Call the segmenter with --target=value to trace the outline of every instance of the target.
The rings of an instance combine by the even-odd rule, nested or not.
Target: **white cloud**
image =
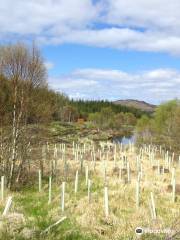
[[[33,33],[37,34],[40,32],[44,31],[44,33],[52,32],[56,29],[65,29],[66,25],[68,27],[76,28],[84,26],[93,18],[96,16],[96,10],[93,6],[90,0],[37,0],[30,0],[26,1],[20,0],[1,0],[0,9],[1,14],[0,19],[0,28],[2,33],[13,33],[24,34],[28,33],[33,34]]]
[[[174,55],[180,55],[180,36],[173,36],[169,35],[169,33],[154,31],[141,32],[139,31],[126,28],[117,28],[111,27],[113,28],[101,29],[102,30],[91,29],[71,31],[65,33],[59,37],[55,36],[50,39],[45,37],[40,39],[43,43],[59,44],[66,43],[75,43],[93,46],[102,47],[107,47],[119,49],[131,50],[146,51],[161,52],[165,52],[170,53]]]
[[[78,69],[73,72],[72,75],[76,77],[77,76],[81,76],[81,78],[87,78],[87,76],[91,79],[108,80],[113,80],[115,81],[119,79],[128,79],[129,75],[126,73],[122,71],[117,70],[113,70],[97,69]]]
[[[46,70],[50,70],[54,68],[54,63],[49,61],[47,61],[46,63],[45,61],[45,67],[48,69]]]
[[[88,0],[30,0],[26,1],[20,0],[1,0],[0,7],[0,40],[22,38],[27,39],[31,37],[36,39],[42,43],[51,44],[74,43],[103,47],[109,47],[119,49],[130,49],[141,51],[167,52],[173,54],[180,54],[180,1],[178,0],[114,0],[100,0],[98,1]],[[99,29],[97,24],[102,26]]]
[[[133,73],[129,73],[122,71],[118,70],[96,69],[79,69],[66,76],[61,76],[57,78],[50,78],[50,86],[56,90],[64,92],[70,96],[75,98],[94,99],[106,99],[113,100],[131,98],[157,103],[167,100],[180,97],[180,88],[177,87],[180,86],[180,72],[173,69],[156,69],[149,71],[145,71]]]
[[[157,69],[146,73],[145,76],[152,79],[163,79],[161,80],[169,79],[176,77],[177,73],[175,70],[170,69],[166,70],[168,69]]]
[[[179,17],[180,19],[180,4],[179,0],[170,0],[172,1],[166,0],[125,0],[127,1],[121,0],[105,0],[106,4],[107,13],[106,18],[109,23],[120,25],[126,25],[132,27],[138,27],[156,29],[162,29],[171,28],[170,31],[171,31],[180,26]]]

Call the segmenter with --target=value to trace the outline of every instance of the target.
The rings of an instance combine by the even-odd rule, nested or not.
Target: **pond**
[[[117,136],[112,139],[113,142],[116,143],[121,143],[125,145],[130,143],[128,142],[135,143],[135,136],[133,135],[131,136],[127,136],[121,137],[123,136]]]

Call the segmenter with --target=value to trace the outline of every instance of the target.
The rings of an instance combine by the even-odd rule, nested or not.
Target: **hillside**
[[[140,108],[136,108],[131,106],[127,106],[123,104],[114,104],[114,102],[112,102],[105,100],[71,100],[70,103],[71,106],[73,106],[73,108],[77,110],[79,116],[85,118],[85,119],[87,118],[89,114],[100,112],[101,112],[101,110],[105,108],[109,108],[116,114],[120,113],[121,112],[125,113],[129,112],[134,114],[137,118],[141,117],[144,112],[146,111],[142,111]],[[147,113],[149,113],[148,111]]]
[[[144,101],[135,100],[131,99],[126,99],[128,100],[120,100],[114,101],[114,104],[119,105],[121,105],[129,107],[133,107],[139,109],[143,111],[150,112],[154,112],[154,111],[156,107],[156,105],[150,104]]]

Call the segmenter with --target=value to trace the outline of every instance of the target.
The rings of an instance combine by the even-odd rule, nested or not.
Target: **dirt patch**
[[[180,184],[176,184],[176,194],[180,195]],[[167,192],[172,192],[172,185],[168,185],[166,189]]]
[[[119,170],[120,171],[119,167],[114,167],[112,170],[112,176],[117,176],[118,178],[119,174]]]

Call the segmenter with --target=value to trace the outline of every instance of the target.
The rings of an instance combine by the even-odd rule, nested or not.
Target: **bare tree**
[[[32,89],[41,87],[46,85],[46,70],[41,56],[39,50],[35,46],[29,47],[23,44],[19,43],[15,45],[4,46],[0,48],[0,74],[4,77],[11,82],[12,91],[12,103],[13,107],[12,116],[12,133],[11,152],[10,167],[10,171],[8,175],[8,186],[10,189],[15,178],[15,168],[17,160],[18,150],[18,146],[20,139],[20,135],[22,142],[22,138],[26,124],[28,112],[28,101],[29,101]],[[23,158],[20,163],[23,164]]]

